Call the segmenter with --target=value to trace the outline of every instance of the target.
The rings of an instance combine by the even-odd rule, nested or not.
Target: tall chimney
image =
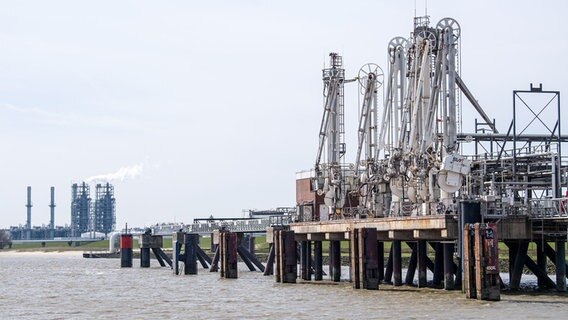
[[[49,207],[50,207],[50,229],[53,230],[55,229],[55,222],[54,224],[55,216],[55,189],[52,185],[51,190],[51,199]]]
[[[27,237],[26,235],[27,240],[30,240],[31,236],[31,210],[32,206],[31,197],[31,186],[28,186],[27,189],[27,206],[26,204],[27,212],[27,221],[26,221]]]

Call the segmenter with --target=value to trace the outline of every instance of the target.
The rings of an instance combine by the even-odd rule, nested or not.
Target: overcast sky
[[[354,77],[363,64],[374,61],[386,70],[386,46],[393,36],[408,36],[412,29],[415,1],[328,1],[38,1],[3,1],[0,5],[0,163],[0,228],[25,223],[26,186],[33,186],[32,224],[39,225],[49,223],[49,186],[56,186],[56,225],[70,223],[70,183],[122,170],[124,181],[116,181],[117,224],[144,225],[165,221],[190,222],[195,216],[240,216],[243,209],[262,209],[295,205],[295,172],[313,167],[322,112],[321,68],[330,50],[343,54],[348,77]],[[512,89],[528,89],[529,82],[542,82],[545,89],[567,92],[568,46],[566,31],[567,1],[439,1],[429,0],[428,13],[434,23],[448,15],[461,23],[462,78],[503,132],[511,118]],[[354,85],[346,91],[347,129],[356,136],[357,90]],[[464,103],[464,127],[469,129],[476,114]],[[418,15],[424,13],[424,2],[418,1]],[[356,149],[352,143],[346,147],[352,158]]]

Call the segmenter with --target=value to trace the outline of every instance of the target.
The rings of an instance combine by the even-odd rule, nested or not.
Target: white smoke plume
[[[88,178],[84,181],[88,183],[96,181],[100,182],[123,181],[126,179],[132,179],[137,177],[142,174],[143,168],[144,170],[144,165],[141,163],[131,166],[123,167],[116,171],[116,172],[105,174],[96,175]]]

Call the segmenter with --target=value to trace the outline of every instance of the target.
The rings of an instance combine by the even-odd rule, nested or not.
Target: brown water
[[[347,282],[336,285],[288,284],[277,284],[272,276],[265,277],[261,273],[242,270],[239,274],[239,279],[220,279],[219,274],[200,269],[198,276],[174,276],[169,268],[159,268],[156,261],[152,261],[153,267],[148,269],[121,269],[119,259],[83,259],[80,253],[23,253],[1,252],[0,257],[0,319],[269,319],[480,319],[557,319],[568,316],[568,296],[534,295],[529,294],[503,295],[501,302],[489,302],[466,299],[460,291],[449,292],[431,289],[420,289],[382,285],[380,291],[353,290]]]

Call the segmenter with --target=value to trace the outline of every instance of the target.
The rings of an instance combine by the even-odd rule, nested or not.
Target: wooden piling
[[[237,234],[226,230],[221,230],[219,234],[220,240],[219,239],[220,250],[221,270],[220,274],[222,278],[238,278],[237,257]]]
[[[474,248],[474,242],[472,225],[468,224],[464,224],[463,237],[462,246],[463,244],[462,256],[464,267],[464,275],[463,280],[464,282],[462,288],[465,293],[467,298],[471,299],[475,299],[477,295],[475,280],[475,264],[476,264]]]
[[[274,230],[274,240],[273,245],[274,243],[275,261],[275,278],[276,282],[281,282],[282,279],[281,274],[282,267],[281,252],[280,246],[281,242],[281,230]]]
[[[361,287],[360,267],[359,238],[359,229],[350,230],[350,278],[352,282],[353,289],[360,289]]]
[[[464,281],[463,288],[466,293],[466,298],[476,298],[482,300],[500,300],[500,295],[501,281],[499,275],[498,243],[497,232],[497,228],[495,224],[484,224],[476,223],[474,224],[465,224],[463,235],[463,252],[462,256],[464,264]]]

